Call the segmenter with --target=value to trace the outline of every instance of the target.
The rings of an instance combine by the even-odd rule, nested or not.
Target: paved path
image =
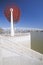
[[[21,37],[22,36],[18,37],[13,38],[13,37],[0,36],[0,65],[43,65],[43,55],[31,49],[29,49],[28,44],[30,43],[29,39],[30,41],[29,35],[26,35],[25,38],[23,36]]]

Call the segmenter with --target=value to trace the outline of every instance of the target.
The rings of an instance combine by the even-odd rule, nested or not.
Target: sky
[[[10,24],[6,18],[4,14],[4,9],[5,11],[6,6],[12,5],[16,5],[20,8],[21,14],[20,19],[18,23],[13,26],[18,27],[32,28],[39,28],[43,29],[43,0],[0,0],[0,27],[2,28],[6,28],[10,27]]]

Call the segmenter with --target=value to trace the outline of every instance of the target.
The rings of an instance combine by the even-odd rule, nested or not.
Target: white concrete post
[[[14,32],[13,21],[13,8],[10,8],[11,16],[11,36],[14,36]]]

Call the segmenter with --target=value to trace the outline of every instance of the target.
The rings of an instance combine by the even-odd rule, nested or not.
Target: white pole
[[[13,21],[13,8],[10,8],[11,16],[11,36],[14,36],[14,32]]]

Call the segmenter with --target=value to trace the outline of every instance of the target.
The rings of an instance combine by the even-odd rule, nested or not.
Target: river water
[[[37,31],[38,32],[35,31],[33,32],[31,32],[31,48],[34,49],[34,50],[39,52],[43,54],[43,32]]]

